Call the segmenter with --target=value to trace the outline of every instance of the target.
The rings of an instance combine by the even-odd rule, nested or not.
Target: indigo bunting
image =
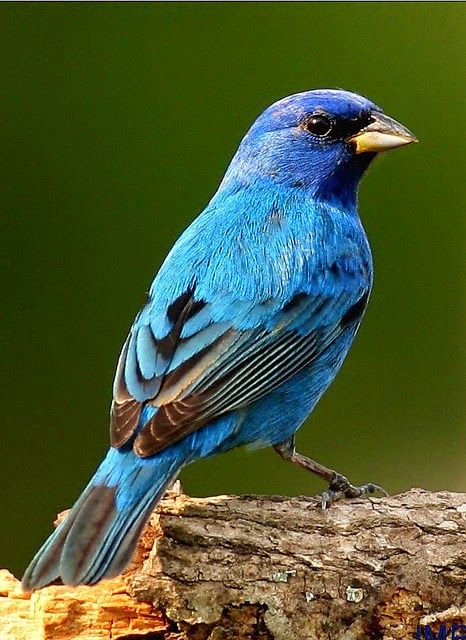
[[[317,474],[329,484],[321,499],[324,507],[339,498],[360,496],[381,489],[376,485],[352,486],[347,478],[295,451],[295,433],[338,373],[361,322],[372,287],[373,271],[370,248],[357,210],[357,188],[362,176],[377,153],[416,141],[413,134],[364,97],[346,91],[325,89],[299,93],[277,101],[261,114],[244,137],[213,199],[176,242],[152,283],[146,304],[136,317],[122,349],[116,369],[110,420],[111,449],[68,515],[34,557],[23,578],[23,588],[29,592],[59,579],[69,585],[92,584],[121,573],[131,559],[137,540],[153,508],[184,465],[240,445],[272,445],[280,456]]]

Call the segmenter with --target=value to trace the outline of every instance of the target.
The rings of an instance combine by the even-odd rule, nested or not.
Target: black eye
[[[315,114],[310,117],[306,123],[306,128],[311,134],[315,136],[322,137],[328,135],[332,129],[332,125],[330,121],[326,116],[319,114]]]

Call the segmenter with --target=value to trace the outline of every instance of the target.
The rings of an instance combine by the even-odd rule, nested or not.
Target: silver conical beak
[[[417,138],[405,127],[395,120],[384,114],[377,112],[373,112],[370,124],[346,140],[353,145],[356,153],[359,154],[367,152],[381,152],[385,151],[416,142],[418,142]]]

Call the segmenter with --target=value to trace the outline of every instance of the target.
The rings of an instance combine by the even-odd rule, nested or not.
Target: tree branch
[[[322,639],[343,640],[389,640],[414,638],[417,625],[466,624],[466,495],[446,492],[430,493],[417,489],[391,498],[355,500],[337,503],[325,512],[318,508],[314,499],[304,497],[222,496],[200,499],[172,493],[162,501],[142,537],[133,566],[122,578],[103,582],[95,587],[52,586],[28,596],[21,595],[18,581],[5,571],[0,572],[0,640],[63,640],[79,638],[84,640],[153,638],[163,640],[246,640],[257,638],[280,640]]]

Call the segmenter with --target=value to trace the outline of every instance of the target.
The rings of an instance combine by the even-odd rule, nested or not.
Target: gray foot
[[[360,486],[353,486],[346,477],[338,473],[336,473],[334,478],[327,489],[316,497],[321,500],[321,508],[326,509],[334,502],[341,499],[350,499],[381,493],[384,497],[389,495],[383,488],[378,485],[372,483],[368,483]]]

